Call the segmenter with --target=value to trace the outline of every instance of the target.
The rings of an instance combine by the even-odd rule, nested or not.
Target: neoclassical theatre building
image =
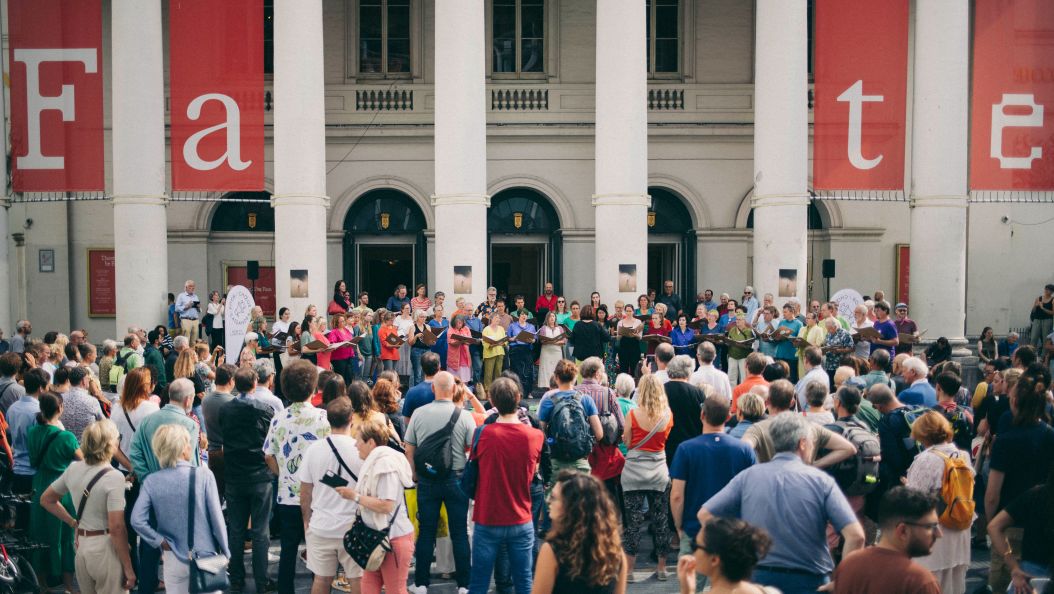
[[[1043,195],[1004,193],[996,200],[980,199],[966,189],[971,1],[911,0],[905,190],[832,195],[814,192],[811,177],[813,18],[812,0],[267,0],[265,8],[266,192],[172,192],[170,176],[150,175],[171,160],[166,126],[154,126],[146,107],[168,97],[167,1],[103,1],[107,191],[99,194],[8,196],[0,326],[10,336],[14,320],[27,317],[38,330],[86,328],[95,340],[163,320],[167,292],[179,293],[186,279],[197,280],[199,293],[245,282],[247,262],[259,262],[258,300],[301,313],[309,302],[324,307],[338,278],[381,305],[398,282],[467,296],[478,304],[490,284],[509,294],[536,294],[547,280],[562,294],[585,301],[597,289],[605,302],[628,301],[671,278],[687,302],[706,287],[738,297],[744,285],[778,294],[781,270],[795,271],[779,300],[821,298],[842,288],[885,292],[890,301],[909,298],[913,315],[930,338],[976,336],[985,325],[1001,333],[1027,325],[1033,300],[1053,278],[1052,208]],[[307,270],[307,288],[290,286],[293,270]],[[163,146],[165,163],[148,162],[152,146]],[[824,279],[823,261],[834,260],[834,277]]]

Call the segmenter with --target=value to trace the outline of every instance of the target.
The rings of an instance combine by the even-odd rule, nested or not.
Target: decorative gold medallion
[[[251,229],[255,229],[257,224],[257,213],[253,212],[248,212],[248,227]]]
[[[382,212],[380,215],[380,225],[383,230],[387,230],[390,225],[390,213]]]
[[[523,222],[523,212],[514,212],[513,215],[513,222],[515,229],[521,229]]]
[[[647,223],[649,228],[654,228],[656,221],[656,211],[648,211],[647,219]]]

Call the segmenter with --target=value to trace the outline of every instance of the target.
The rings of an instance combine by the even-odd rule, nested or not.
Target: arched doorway
[[[648,212],[648,278],[647,289],[655,289],[657,293],[662,292],[662,285],[665,280],[673,280],[675,284],[675,292],[679,293],[684,303],[694,303],[696,287],[697,236],[693,226],[691,214],[681,197],[668,189],[660,187],[649,187],[648,191],[652,201],[652,206]]]
[[[539,192],[528,188],[510,188],[493,195],[488,213],[489,272],[488,284],[497,288],[499,294],[511,296],[523,294],[529,307],[548,281],[554,282],[555,291],[560,295],[562,280],[562,240],[559,217],[548,198]]]
[[[353,294],[363,291],[370,293],[372,306],[382,305],[397,284],[405,284],[411,288],[418,283],[425,283],[427,278],[425,229],[426,221],[424,214],[412,198],[403,192],[392,189],[375,189],[364,194],[354,201],[345,218],[344,225],[344,278]]]
[[[275,222],[274,208],[270,204],[270,194],[264,191],[256,192],[232,192],[225,195],[212,213],[209,229],[208,252],[208,266],[209,286],[224,289],[232,285],[240,285],[250,289],[257,305],[262,307],[266,315],[274,317],[276,308],[276,278],[273,258]],[[250,262],[253,263],[254,276],[250,271]]]

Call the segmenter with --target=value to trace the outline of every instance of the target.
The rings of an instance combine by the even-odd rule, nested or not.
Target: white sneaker
[[[407,589],[410,594],[427,594],[428,590],[427,586],[423,586],[411,585]]]
[[[458,590],[458,594],[468,594],[468,589],[463,587],[459,587]]]

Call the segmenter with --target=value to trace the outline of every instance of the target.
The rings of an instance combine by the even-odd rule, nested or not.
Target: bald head
[[[452,400],[455,385],[454,376],[446,371],[441,371],[434,376],[432,383],[432,387],[436,400]]]

